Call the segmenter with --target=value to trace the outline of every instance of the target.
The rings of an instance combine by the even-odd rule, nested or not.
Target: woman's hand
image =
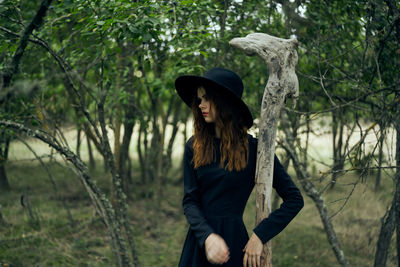
[[[205,250],[207,259],[210,263],[217,264],[222,264],[228,261],[229,259],[229,249],[227,245],[222,237],[216,234],[212,233],[207,238],[205,242]]]
[[[248,242],[243,250],[245,252],[243,260],[243,266],[246,267],[261,267],[261,263],[260,258],[262,253],[263,247],[262,241],[259,239],[257,235],[253,233]]]

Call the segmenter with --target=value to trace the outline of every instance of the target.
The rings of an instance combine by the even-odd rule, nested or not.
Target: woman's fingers
[[[260,258],[262,253],[263,245],[260,239],[253,233],[243,250],[245,253],[243,260],[244,266],[247,267],[261,267],[261,260]]]
[[[209,239],[206,240],[206,255],[209,262],[216,264],[221,264],[227,262],[229,259],[229,249],[226,244],[223,238],[220,236],[216,234],[212,234]]]
[[[215,254],[214,261],[220,264],[221,264],[225,262],[229,259],[229,254],[227,253],[218,253],[216,256]]]
[[[244,257],[243,262],[244,267],[256,267],[256,256],[252,255],[250,255],[246,253]]]
[[[257,265],[256,264],[257,262],[255,254],[253,257],[252,255],[252,267],[256,267]]]
[[[246,250],[243,259],[243,266],[246,267],[261,267],[261,255],[253,254],[252,254]]]
[[[221,264],[225,262],[229,259],[229,253],[222,253],[219,251],[213,251],[213,253],[210,253],[208,259],[211,263],[216,264]]]
[[[223,263],[227,261],[229,258],[229,250],[225,243],[226,242],[224,242],[220,244],[220,247],[219,247],[217,256],[218,260],[219,263]]]

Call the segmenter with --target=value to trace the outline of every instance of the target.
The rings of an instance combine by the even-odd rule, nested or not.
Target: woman
[[[213,68],[203,76],[193,76],[187,75],[178,77],[174,84],[178,94],[187,105],[191,107],[194,117],[194,135],[186,142],[184,154],[184,190],[183,205],[184,213],[190,225],[184,245],[179,265],[181,267],[202,267],[219,265],[233,267],[249,266],[253,267],[260,266],[260,256],[262,252],[263,244],[279,233],[293,219],[303,206],[303,199],[300,192],[275,156],[273,186],[283,200],[283,204],[255,227],[249,239],[242,217],[249,196],[255,184],[255,172],[257,153],[257,139],[247,134],[247,130],[253,125],[253,119],[247,105],[241,100],[243,89],[243,84],[240,78],[232,71],[220,68]]]

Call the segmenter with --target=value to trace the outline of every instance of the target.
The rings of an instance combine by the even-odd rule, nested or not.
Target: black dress
[[[203,267],[212,266],[243,267],[243,250],[249,238],[242,217],[247,201],[255,184],[255,172],[257,152],[257,139],[249,135],[249,159],[247,167],[243,170],[230,172],[219,167],[220,155],[220,139],[214,137],[214,144],[216,148],[216,162],[196,169],[191,161],[193,156],[193,136],[189,139],[185,146],[184,157],[184,186],[183,207],[184,213],[190,225],[183,248],[180,260],[179,267]],[[273,186],[283,201],[280,208],[271,213],[269,217],[265,219],[252,231],[265,243],[284,229],[300,210],[303,206],[303,199],[299,190],[284,169],[275,155]],[[206,238],[212,233],[216,233],[224,239],[230,251],[230,260],[222,265],[214,265],[208,262],[206,258],[204,245]]]

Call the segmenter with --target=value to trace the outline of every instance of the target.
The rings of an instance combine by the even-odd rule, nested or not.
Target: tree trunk
[[[188,122],[187,117],[185,123],[184,121],[183,137],[184,143],[182,148],[184,152],[185,143],[188,139],[187,126]],[[182,171],[179,171],[179,175],[177,180],[174,183],[174,185],[182,185],[184,180],[183,173]],[[180,163],[178,170],[183,170],[183,160],[181,160]]]
[[[89,167],[90,169],[94,169],[96,165],[95,162],[93,155],[91,144],[91,142],[90,138],[86,135],[87,144],[88,148],[89,162]]]
[[[223,48],[225,47],[225,43],[222,43],[221,40],[223,40],[225,35],[226,24],[226,20],[228,12],[228,9],[230,5],[230,1],[228,0],[224,0],[220,1],[223,6],[223,14],[219,17],[219,21],[220,31],[219,38],[217,39],[217,43],[215,48],[216,50],[214,60],[214,65],[218,65],[220,61],[221,62],[225,62],[225,56],[226,54]]]
[[[383,148],[385,136],[384,131],[385,130],[384,126],[380,123],[379,125],[380,129],[380,134],[378,142],[379,142],[378,161],[378,166],[376,179],[375,184],[375,191],[376,191],[380,188],[381,178],[381,169],[383,162]]]
[[[273,174],[275,143],[275,138],[279,116],[286,98],[288,95],[298,96],[298,82],[295,70],[298,58],[296,50],[297,46],[297,39],[288,40],[274,37],[263,33],[248,34],[245,38],[236,38],[230,41],[231,45],[240,49],[249,55],[257,55],[261,57],[268,66],[269,72],[269,78],[265,88],[262,102],[260,118],[259,135],[257,151],[257,158],[255,179],[256,185],[256,224],[258,225],[264,218],[268,217],[271,211],[271,201]],[[261,258],[261,266],[272,266],[271,251],[271,246],[269,241],[264,246]]]
[[[156,166],[154,174],[154,177],[156,184],[157,189],[156,190],[157,198],[162,199],[163,190],[162,189],[162,185],[168,171],[163,169],[165,165],[164,163],[165,159],[164,149],[165,143],[166,129],[169,116],[172,109],[173,103],[173,98],[171,98],[168,107],[166,114],[164,112],[162,102],[160,98],[157,98],[158,106],[158,112],[161,116],[162,119],[160,125],[157,123],[153,124],[157,127],[157,133],[152,136],[158,138],[152,142],[155,145],[156,157],[155,156],[156,161],[154,166]]]
[[[293,166],[296,172],[296,175],[299,180],[301,185],[303,189],[306,193],[314,202],[317,208],[326,233],[329,242],[340,265],[345,267],[350,266],[345,256],[338,239],[330,218],[328,214],[327,208],[323,199],[320,194],[320,193],[314,185],[307,177],[311,177],[304,168],[304,165],[300,162],[295,150],[294,139],[292,134],[289,130],[289,127],[285,125],[282,127],[285,132],[286,138],[285,142],[281,145],[286,151],[292,160]]]
[[[173,127],[171,136],[168,142],[168,145],[164,161],[164,165],[163,169],[165,172],[163,173],[168,173],[170,170],[172,166],[172,151],[176,136],[178,132],[180,123],[180,120],[182,116],[181,108],[182,106],[182,101],[178,101],[180,102],[175,102],[174,107],[175,109],[173,115],[172,123],[172,127]],[[165,181],[164,179],[163,184],[164,186],[166,179]]]
[[[118,108],[116,117],[114,121],[114,152],[114,159],[116,164],[116,168],[118,172],[119,171],[120,163],[120,155],[121,141],[120,143],[121,135],[121,128],[122,124],[120,118],[121,114],[121,110],[122,109]],[[120,178],[123,179],[123,177]],[[122,181],[123,183],[125,182],[123,181]]]
[[[10,142],[10,138],[6,131],[2,129],[2,133],[0,136],[0,187],[0,191],[2,190],[6,191],[10,190],[10,186],[8,180],[6,171],[5,166],[6,163],[8,158],[8,154]],[[4,145],[4,148],[1,146]]]
[[[1,210],[0,211],[0,227],[8,226],[8,223],[4,220]]]
[[[310,121],[310,116],[308,113],[305,117],[306,127],[306,139],[304,147],[302,149],[302,162],[304,166],[304,169],[307,170],[308,166],[308,157],[309,139],[311,130]],[[288,158],[289,160],[289,157]]]
[[[80,153],[81,141],[81,128],[78,124],[77,135],[76,151],[78,157],[80,157]]]
[[[130,176],[129,178],[127,167],[129,159],[129,148],[133,132],[134,122],[134,115],[130,114],[130,115],[127,114],[125,119],[127,120],[124,124],[124,131],[123,140],[120,148],[119,165],[119,172],[120,176],[123,181],[123,187],[125,192],[127,193],[128,191],[128,185],[130,181]],[[130,113],[129,109],[127,112]]]
[[[397,138],[396,143],[396,164],[395,187],[394,203],[395,211],[396,238],[397,250],[397,258],[398,266],[400,266],[400,75],[398,78],[397,91],[395,97],[395,102],[397,103],[396,112],[395,123],[394,123],[396,131]],[[397,34],[399,46],[400,46],[400,25],[397,24]],[[400,23],[400,17],[398,17],[396,22]],[[397,15],[400,15],[399,9],[397,9]]]
[[[375,256],[374,267],[382,267],[386,266],[387,256],[391,241],[393,233],[396,227],[395,222],[396,224],[395,211],[395,204],[393,200],[390,210],[385,215],[382,219],[382,224],[377,243],[377,246]]]
[[[400,266],[400,77],[399,72],[397,72],[396,87],[394,103],[396,103],[396,110],[394,126],[396,130],[397,139],[396,142],[396,163],[395,188],[394,202],[395,206],[396,232],[397,254],[397,258],[398,266]],[[397,43],[397,49],[400,49],[400,9],[397,4],[395,0],[385,0],[386,4],[387,4],[389,13],[393,16],[393,24],[396,28],[395,35]],[[397,62],[400,63],[399,56]]]
[[[333,148],[333,163],[331,183],[331,187],[332,189],[335,185],[338,177],[344,166],[343,147],[343,135],[344,125],[342,116],[344,112],[339,111],[339,114],[337,114],[337,111],[332,111],[332,126]]]
[[[1,161],[0,164],[0,190],[8,191],[10,188],[10,187],[7,176],[5,168],[5,161]]]
[[[395,176],[395,191],[391,207],[389,211],[382,219],[382,224],[377,245],[375,257],[374,267],[382,267],[386,266],[387,255],[390,246],[391,240],[394,230],[396,230],[396,234],[397,254],[398,265],[400,266],[400,199],[400,87],[398,87],[398,91],[395,96],[395,102],[397,99],[396,111],[396,115],[394,125],[396,132],[396,167],[397,165]]]
[[[137,255],[129,222],[128,218],[127,209],[126,196],[122,188],[121,180],[118,173],[114,156],[112,152],[110,144],[107,136],[107,132],[105,120],[104,105],[107,93],[103,93],[103,96],[97,106],[98,110],[98,116],[99,122],[103,137],[102,142],[104,151],[104,155],[105,163],[110,171],[112,180],[112,189],[114,192],[116,199],[116,203],[115,214],[118,222],[124,229],[129,246],[131,249],[131,254],[133,259],[138,262]],[[125,266],[131,266],[130,261],[128,253],[121,255],[122,265]],[[125,243],[122,249],[126,251]]]
[[[145,158],[146,158],[145,152],[147,149],[147,137],[145,133],[146,130],[144,126],[144,122],[140,120],[140,126],[138,132],[137,148],[140,166],[141,174],[141,182],[142,184],[146,184],[147,178],[147,173],[146,162]],[[144,147],[144,151],[142,150],[142,143]]]
[[[114,145],[113,156],[115,164],[116,171],[118,174],[119,178],[121,181],[121,187],[125,195],[127,191],[125,189],[126,185],[125,182],[124,177],[123,177],[119,175],[120,159],[120,149],[121,145],[120,141],[121,131],[121,122],[120,118],[121,114],[121,110],[119,106],[116,111],[117,113],[116,118],[115,118],[113,127],[114,133]],[[111,178],[110,185],[112,187],[114,183]],[[109,163],[106,164],[109,166]]]

